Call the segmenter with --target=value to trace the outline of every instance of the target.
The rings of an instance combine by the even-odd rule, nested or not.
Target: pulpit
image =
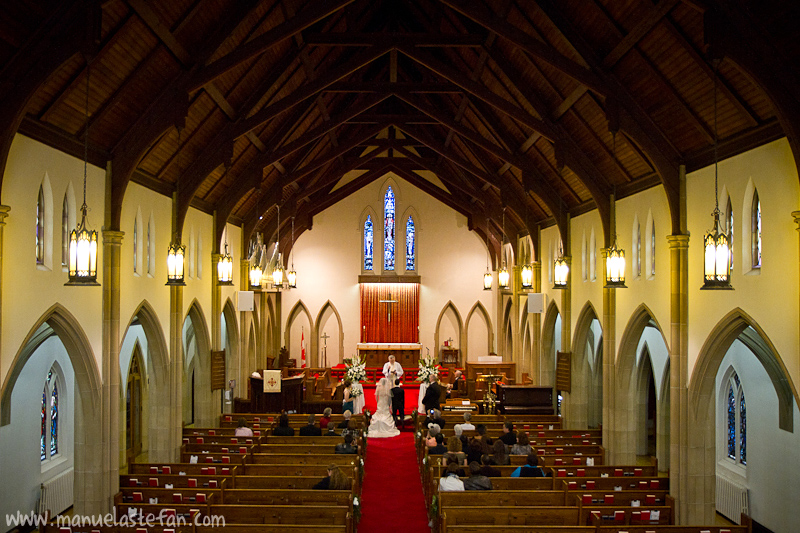
[[[264,383],[262,378],[252,377],[250,379],[251,394],[250,399],[250,412],[255,413],[277,413],[283,410],[290,411],[299,411],[303,397],[303,388],[304,374],[291,377],[286,377],[281,379],[281,392],[275,393],[264,393]]]

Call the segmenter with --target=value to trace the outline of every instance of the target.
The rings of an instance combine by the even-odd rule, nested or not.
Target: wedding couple
[[[399,407],[400,416],[403,416],[402,403],[397,401],[405,394],[399,384],[399,379],[403,372],[401,365],[397,363],[393,354],[384,366],[383,373],[385,377],[381,378],[376,387],[375,395],[377,408],[371,419],[368,431],[368,437],[394,437],[400,433],[396,426],[393,414],[393,407]],[[392,401],[394,396],[396,402]]]

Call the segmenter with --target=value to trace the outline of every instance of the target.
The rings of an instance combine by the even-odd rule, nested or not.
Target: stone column
[[[217,265],[223,254],[218,253],[211,253],[211,274],[210,278],[211,290],[211,349],[215,351],[223,350],[221,330],[221,287],[218,282]],[[212,392],[212,402],[215,409],[219,409],[220,415],[223,411],[223,390],[217,390]],[[230,355],[226,353],[226,358]],[[226,383],[227,381],[227,371],[226,373]]]
[[[541,378],[540,374],[542,351],[542,333],[541,329],[542,319],[542,313],[535,313],[531,319],[532,335],[532,353],[530,354],[531,360],[529,375],[534,385],[541,385]],[[542,293],[542,270],[540,261],[534,261],[532,264],[533,292],[538,293]]]
[[[517,383],[521,383],[521,375],[524,353],[522,334],[519,323],[520,319],[520,308],[519,299],[521,295],[520,291],[521,285],[521,270],[519,265],[516,263],[510,271],[511,278],[510,281],[512,294],[511,301],[510,321],[512,344],[512,355],[511,360],[516,362],[516,374],[514,377]]]
[[[102,316],[102,389],[102,426],[103,444],[102,448],[103,462],[103,483],[102,492],[106,500],[104,507],[109,512],[113,506],[113,498],[119,489],[120,431],[120,375],[119,360],[120,338],[120,266],[121,248],[124,231],[102,230],[103,239]]]
[[[170,375],[170,421],[169,448],[173,454],[171,460],[175,462],[179,461],[179,450],[182,443],[183,407],[184,359],[182,340],[183,316],[183,285],[169,285],[170,295],[169,351],[170,355],[169,371]]]
[[[677,523],[686,524],[689,514],[689,506],[703,506],[702,501],[689,501],[688,487],[690,472],[688,461],[689,443],[688,388],[689,381],[688,358],[688,257],[689,235],[671,235],[667,237],[670,251],[670,436],[670,492],[676,501]],[[705,443],[701,434],[698,445],[705,450]],[[695,474],[700,476],[704,474],[703,469],[698,468]]]
[[[616,289],[603,287],[603,296],[602,328],[603,334],[603,353],[602,368],[603,372],[602,411],[602,440],[606,453],[608,464],[614,464],[614,453],[616,449],[617,437],[616,411],[615,407],[616,387],[615,373],[616,369],[615,359],[616,353]],[[603,283],[605,283],[605,264],[609,249],[604,247],[601,251],[602,261]]]
[[[561,317],[561,346],[556,352],[556,362],[558,355],[558,351],[565,352],[571,352],[571,288],[573,283],[574,275],[571,263],[571,256],[565,254],[563,257],[569,269],[568,281],[566,287],[560,290],[561,294],[561,301],[560,305]],[[565,391],[562,395],[562,422],[566,428],[572,429],[576,427],[571,411],[574,406],[572,400],[572,393]],[[554,373],[554,387],[556,383],[556,373]]]
[[[0,302],[2,302],[2,285],[3,278],[2,274],[3,270],[4,230],[5,220],[9,215],[11,207],[6,205],[0,205]],[[2,305],[0,305],[0,324],[2,324]],[[3,355],[0,351],[0,359],[2,359]]]

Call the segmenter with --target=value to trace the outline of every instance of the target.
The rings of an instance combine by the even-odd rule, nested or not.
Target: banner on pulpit
[[[263,392],[268,393],[281,393],[281,370],[265,370],[262,372],[263,378]]]

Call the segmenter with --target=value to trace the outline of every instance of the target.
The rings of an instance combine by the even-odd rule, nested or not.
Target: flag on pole
[[[301,368],[305,368],[306,366],[306,351],[304,337],[304,332],[302,328],[301,329]]]

